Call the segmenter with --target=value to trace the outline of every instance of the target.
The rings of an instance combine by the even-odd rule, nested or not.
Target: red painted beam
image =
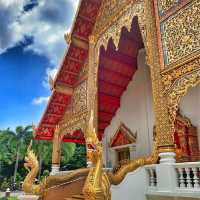
[[[120,97],[126,88],[125,87],[121,87],[116,85],[110,84],[106,82],[102,81],[99,81],[99,92],[102,93],[106,94],[111,96]]]
[[[100,58],[100,60],[105,57],[106,58],[120,62],[124,64],[126,64],[132,66],[134,65],[135,61],[135,57],[132,57],[122,53],[119,51],[108,50],[105,52],[106,51],[101,51]]]
[[[137,67],[137,59],[133,59],[132,62],[132,64],[127,64],[123,62],[119,62],[118,60],[112,59],[111,59],[107,57],[102,56],[101,60],[100,61],[100,65],[98,66],[101,66],[105,68],[105,69],[109,69],[114,71],[117,72],[118,72],[126,76],[128,74],[132,74],[136,71]]]
[[[104,129],[110,124],[107,122],[103,122],[99,121],[98,126],[99,129]]]
[[[128,83],[131,81],[132,77],[133,76],[127,77],[123,76],[118,73],[115,73],[111,71],[107,70],[106,71],[101,69],[99,71],[99,80],[100,80],[112,83],[112,84],[116,84],[122,87],[127,87]]]
[[[112,120],[114,113],[111,114],[109,113],[99,111],[98,114],[98,119],[102,121],[105,121],[110,122]]]
[[[100,104],[105,105],[109,105],[113,107],[119,107],[120,105],[120,99],[115,97],[107,96],[103,94],[100,93],[99,96],[98,101],[99,99],[99,105],[102,105]]]
[[[104,66],[100,65],[99,67],[99,71],[103,71],[103,73],[107,73],[105,74],[110,73],[112,78],[112,76],[120,76],[125,79],[129,79],[129,81],[132,77],[134,71],[133,69],[132,73],[125,73],[127,74],[123,73],[122,74],[122,69],[120,73],[120,71],[115,71],[115,66],[111,65],[110,67],[105,68]]]
[[[103,105],[99,106],[99,110],[103,112],[113,113],[113,117],[114,116],[119,107],[112,107],[109,105],[103,106],[105,105],[101,106]]]
[[[100,82],[102,82],[111,86],[116,87],[121,89],[126,90],[126,86],[121,86],[120,84],[111,82],[106,80],[100,79],[100,77],[98,81],[99,81],[99,84],[102,84]],[[100,85],[99,86],[100,88]]]
[[[81,144],[85,144],[85,140],[72,139],[64,138],[63,141],[65,142],[69,142]]]

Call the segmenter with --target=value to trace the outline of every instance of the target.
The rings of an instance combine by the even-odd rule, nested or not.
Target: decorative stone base
[[[174,193],[174,194],[167,192],[169,193],[163,194],[160,193],[156,194],[147,194],[147,199],[150,200],[199,200],[200,198],[200,196],[195,196],[197,197],[191,196],[190,195],[185,193],[181,195],[181,194]]]
[[[25,195],[20,195],[19,198],[21,200],[38,200],[39,198],[39,196],[38,195],[24,194]]]
[[[160,160],[161,165],[162,163],[169,164],[177,162],[176,161],[175,156],[177,155],[173,152],[164,152],[166,153],[161,153],[159,154]]]
[[[54,175],[58,173],[59,173],[60,165],[56,164],[52,164],[52,170],[50,174],[50,175]]]

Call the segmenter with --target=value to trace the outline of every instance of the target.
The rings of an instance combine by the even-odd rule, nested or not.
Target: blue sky
[[[14,0],[0,0],[0,73],[1,77],[0,92],[0,129],[9,127],[13,129],[18,125],[26,125],[34,123],[38,123],[45,108],[50,93],[48,85],[48,75],[54,76],[61,61],[65,50],[67,47],[64,38],[64,33],[69,32],[77,5],[79,0],[22,0],[18,1]]]

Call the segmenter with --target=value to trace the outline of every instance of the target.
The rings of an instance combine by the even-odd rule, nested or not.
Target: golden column
[[[153,0],[145,0],[145,13],[147,37],[147,63],[151,69],[151,74],[153,93],[154,109],[155,113],[156,127],[156,131],[158,142],[158,147],[160,159],[160,163],[171,163],[175,162],[174,143],[173,133],[172,128],[172,124],[170,123],[170,119],[167,104],[167,99],[164,95],[164,89],[163,84],[161,78],[161,67],[159,57],[160,57],[158,47],[157,31],[155,13]]]
[[[52,169],[51,174],[53,175],[58,172],[59,172],[60,165],[61,151],[61,147],[63,136],[62,132],[59,125],[57,125],[55,130],[53,138],[53,143],[52,160]]]

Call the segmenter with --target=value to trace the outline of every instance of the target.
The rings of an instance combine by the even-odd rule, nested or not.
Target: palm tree
[[[68,163],[71,158],[74,154],[75,153],[76,145],[75,143],[71,143],[63,142],[61,148],[61,162],[65,164]]]
[[[37,156],[38,156],[39,162],[39,171],[38,178],[40,181],[42,169],[44,163],[47,167],[51,162],[52,145],[52,142],[48,141],[34,140],[33,143],[33,149],[34,149]]]
[[[25,151],[26,147],[25,141],[26,141],[27,136],[33,135],[32,134],[32,126],[27,126],[25,127],[20,126],[16,127],[14,134],[12,138],[12,145],[14,145],[16,150],[15,154],[16,158],[14,172],[13,178],[14,177],[13,181],[14,185],[16,183],[16,179],[17,173],[19,162],[20,157],[20,153]]]
[[[15,160],[16,156],[14,154],[15,151],[14,151],[12,143],[13,141],[14,136],[15,138],[15,133],[8,128],[9,129],[4,130],[0,132],[0,161],[3,161],[8,164],[12,164]]]

